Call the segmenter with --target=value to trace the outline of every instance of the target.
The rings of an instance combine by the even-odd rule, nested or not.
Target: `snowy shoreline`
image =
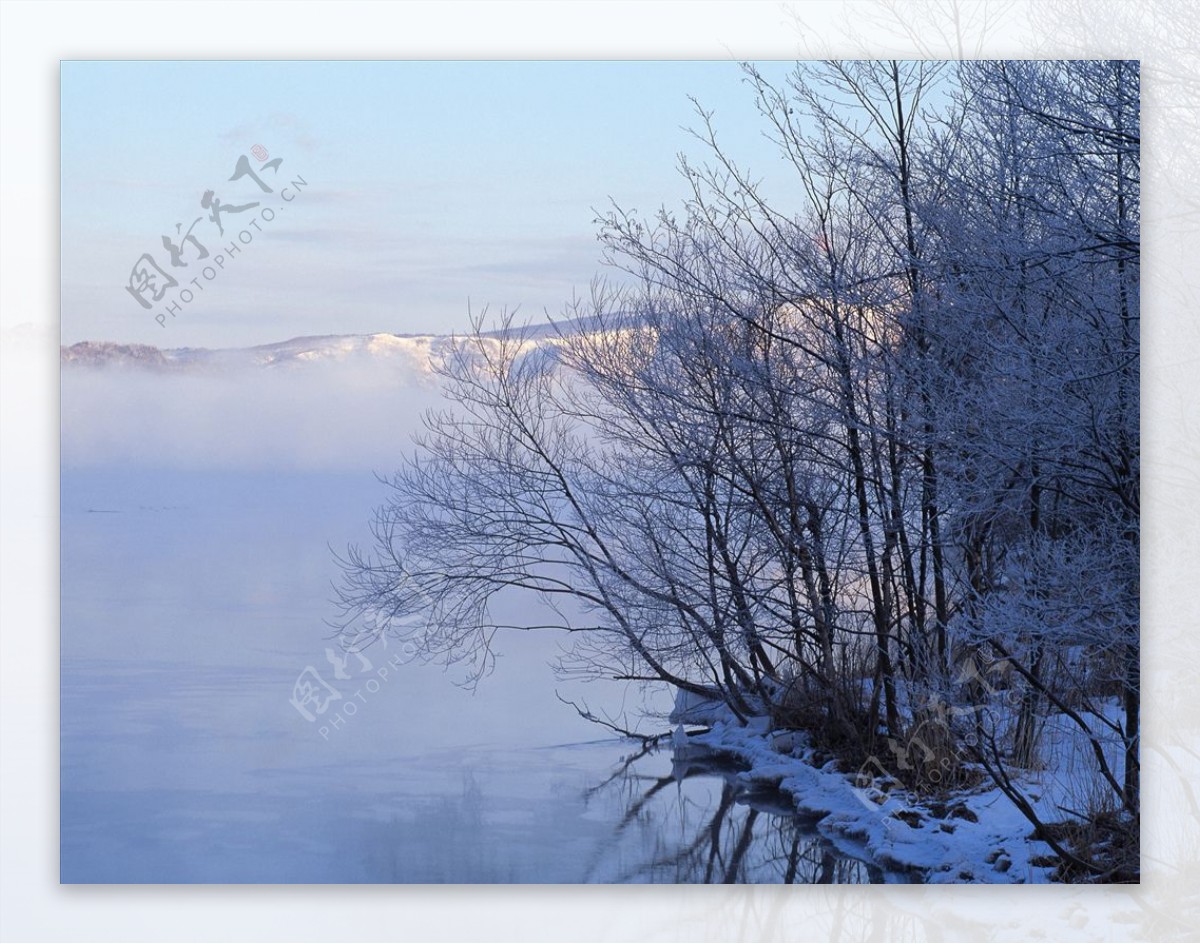
[[[1051,882],[1055,866],[1033,863],[1047,861],[1053,852],[1045,842],[1029,838],[1033,827],[995,786],[955,791],[940,799],[918,797],[902,789],[885,791],[876,786],[856,787],[854,775],[837,770],[835,760],[822,761],[802,732],[772,732],[765,717],[745,725],[717,720],[707,731],[689,736],[685,745],[676,739],[676,752],[700,748],[708,752],[733,756],[749,766],[738,778],[748,784],[769,782],[792,797],[797,812],[815,817],[821,834],[853,855],[865,856],[884,870],[904,872],[923,883],[1045,884]],[[1045,799],[1036,781],[1030,782],[1034,797]]]

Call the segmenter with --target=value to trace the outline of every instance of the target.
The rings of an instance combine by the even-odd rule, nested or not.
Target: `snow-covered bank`
[[[940,800],[919,799],[904,790],[856,787],[853,775],[838,770],[834,761],[824,761],[801,733],[772,734],[766,718],[742,726],[730,721],[718,721],[705,733],[693,735],[687,741],[713,751],[734,755],[750,767],[739,776],[746,781],[771,781],[793,797],[797,811],[817,816],[821,833],[848,850],[865,854],[883,868],[916,873],[922,881],[933,883],[1049,883],[1054,866],[1047,864],[1052,853],[1047,843],[1029,838],[1033,827],[994,785],[956,792]],[[1038,804],[1049,806],[1049,789],[1033,779],[1024,781]]]

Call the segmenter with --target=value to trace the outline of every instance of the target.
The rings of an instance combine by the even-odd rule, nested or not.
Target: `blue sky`
[[[683,130],[696,122],[689,94],[713,112],[720,137],[734,157],[762,177],[778,173],[781,166],[736,63],[728,61],[483,62],[162,62],[82,61],[62,63],[62,339],[139,342],[168,346],[240,346],[308,334],[452,331],[466,326],[468,306],[519,307],[525,315],[555,312],[600,269],[594,210],[615,202],[644,211],[680,204],[685,188],[674,167],[680,151],[699,157],[704,149]],[[147,252],[181,284],[146,311],[126,289],[134,263]],[[261,144],[280,165],[262,176],[273,192],[265,195],[248,177],[230,182],[237,158]],[[199,274],[265,206],[276,211],[210,280]],[[184,246],[183,266],[171,267],[161,238],[199,218],[192,232],[211,255],[201,263],[191,243]],[[199,202],[207,189],[228,206],[258,201],[261,207],[223,216],[226,233],[221,238]],[[163,327],[155,319],[193,277],[201,284]],[[308,181],[285,206],[279,184],[297,178]],[[763,69],[782,78],[790,63],[769,63]]]

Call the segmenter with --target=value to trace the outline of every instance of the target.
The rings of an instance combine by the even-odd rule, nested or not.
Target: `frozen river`
[[[369,474],[66,470],[62,475],[61,875],[64,882],[861,882],[891,879],[829,845],[777,795],[745,793],[730,769],[677,769],[669,749],[640,756],[636,743],[610,739],[558,701],[555,692],[611,712],[664,708],[665,695],[561,681],[547,665],[560,642],[554,634],[520,634],[503,639],[498,669],[472,694],[457,686],[453,672],[407,661],[394,645],[342,663],[328,656],[331,583],[338,575],[330,550],[367,538],[366,523],[385,491]],[[295,704],[296,683],[307,671],[325,700]],[[665,724],[650,718],[640,724],[655,731]]]

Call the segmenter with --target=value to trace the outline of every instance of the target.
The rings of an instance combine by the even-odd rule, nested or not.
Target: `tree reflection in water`
[[[732,760],[715,755],[677,756],[670,751],[650,748],[628,756],[609,778],[585,792],[588,810],[616,824],[610,841],[602,846],[588,866],[584,881],[614,883],[740,883],[805,884],[878,883],[888,880],[880,868],[845,854],[819,834],[814,821],[797,815],[789,797],[767,784],[747,784],[736,777],[743,768]]]

